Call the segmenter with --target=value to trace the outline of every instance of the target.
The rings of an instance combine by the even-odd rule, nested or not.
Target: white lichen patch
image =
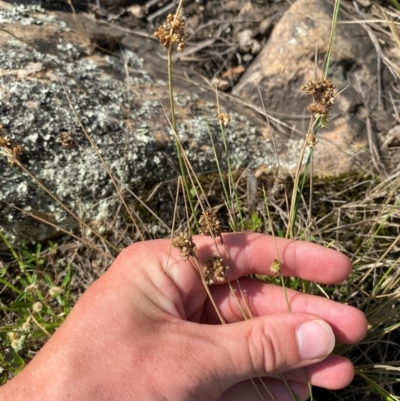
[[[15,5],[7,9],[0,9],[0,24],[13,24],[18,23],[24,26],[31,25],[52,25],[56,24],[59,29],[65,29],[67,24],[63,21],[57,20],[54,16],[47,13],[46,10],[38,5]]]

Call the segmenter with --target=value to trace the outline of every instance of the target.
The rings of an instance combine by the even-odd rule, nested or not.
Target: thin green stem
[[[337,22],[340,6],[341,0],[336,0],[335,2],[331,26],[331,30],[328,48],[324,64],[324,78],[326,79],[328,75],[329,71],[330,63],[330,59],[332,54],[334,38],[336,30]]]
[[[291,204],[289,214],[289,219],[287,228],[285,238],[293,238],[293,228],[297,213],[296,212],[297,201],[299,184],[300,176],[300,172],[305,151],[307,145],[306,140],[304,140],[295,174],[295,179],[293,189]]]
[[[276,257],[279,263],[280,268],[281,266],[281,262],[277,244],[276,238],[273,227],[272,222],[271,216],[266,195],[265,188],[263,188],[265,206],[267,213],[269,225],[270,230],[273,237],[276,255]],[[287,291],[284,278],[281,273],[279,271],[281,284],[282,285],[284,292],[285,299],[288,311],[291,312],[291,309],[290,304],[288,298]]]
[[[168,49],[167,63],[168,71],[168,79],[170,107],[170,111],[172,127],[176,131],[175,110],[173,92],[173,83],[172,62],[172,51],[173,49],[171,45]]]
[[[25,265],[22,260],[17,253],[11,244],[5,236],[1,230],[0,233],[0,237],[6,246],[10,251],[15,259],[18,263],[22,272],[26,273],[26,270]]]
[[[398,10],[400,10],[400,3],[396,0],[389,0],[394,7]]]
[[[283,382],[286,388],[293,400],[298,401],[300,401],[299,397],[297,396],[291,388],[289,384],[283,374],[279,374],[280,378]]]
[[[176,136],[175,139],[175,143],[178,159],[180,169],[182,178],[183,185],[185,189],[190,207],[197,229],[199,229],[198,222],[196,216],[195,210],[189,188],[181,152],[180,146],[177,137],[177,131],[175,113],[175,105],[173,93],[173,83],[172,60],[172,52],[173,48],[172,45],[168,48],[167,62],[168,74],[168,84],[169,92],[170,110],[171,122],[172,128]]]
[[[219,158],[217,154],[214,140],[208,119],[206,115],[207,126],[212,147],[214,155],[214,157],[217,167],[225,198],[225,202],[229,215],[231,223],[230,222],[231,229],[235,232],[239,231],[235,218],[235,213],[233,205],[231,199],[231,197],[226,186],[224,178],[219,161]],[[227,155],[228,163],[229,166],[229,157]],[[228,177],[229,181],[231,179]]]
[[[236,206],[239,214],[240,224],[242,230],[244,227],[244,221],[238,196],[236,188],[233,177],[229,153],[229,151],[226,138],[225,130],[222,122],[220,122],[220,126],[224,148],[226,156],[228,170],[228,174],[231,192],[232,192],[235,199]],[[237,225],[235,221],[235,228],[237,231]],[[235,216],[235,213],[232,214]]]
[[[224,193],[226,201],[226,205],[227,204],[229,208],[232,208],[229,195],[227,190],[220,165],[218,156],[216,150],[215,144],[211,130],[209,122],[207,115],[206,118],[207,126],[211,143],[213,151],[216,164],[220,178]]]

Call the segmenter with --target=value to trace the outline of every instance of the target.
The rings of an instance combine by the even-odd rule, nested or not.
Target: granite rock
[[[154,184],[176,177],[178,173],[173,136],[165,114],[169,107],[167,82],[156,69],[165,70],[166,61],[154,58],[154,47],[149,49],[145,38],[126,36],[114,54],[101,53],[88,46],[88,40],[74,25],[71,15],[46,11],[36,6],[12,6],[0,1],[0,21],[4,30],[0,32],[0,116],[4,134],[26,147],[19,160],[42,183],[74,212],[86,220],[105,221],[114,211],[115,191],[93,148],[85,137],[75,112],[122,188],[136,189],[143,188],[151,189]],[[3,157],[0,163],[1,188],[0,201],[0,228],[12,241],[42,241],[58,234],[52,228],[39,223],[16,210],[13,205],[52,222],[71,231],[79,225],[24,173],[16,166],[10,167]],[[206,121],[207,115],[223,165],[223,149],[215,102],[197,87],[185,87],[176,80],[175,93],[178,134],[196,172],[208,172],[216,169]],[[257,119],[229,108],[232,124],[227,130],[229,150],[234,168],[243,169],[249,166],[256,168],[261,165],[273,166],[275,161],[267,127],[257,124]],[[72,135],[75,146],[62,146],[60,135]],[[295,155],[289,153],[281,159],[289,168],[295,165]],[[290,151],[298,153],[298,146],[286,145]],[[90,36],[96,28],[88,26],[87,31]]]
[[[378,104],[377,53],[366,29],[360,24],[343,24],[339,23],[335,34],[333,50],[330,62],[329,77],[337,87],[337,93],[343,91],[336,99],[328,128],[320,130],[318,134],[319,142],[314,153],[314,169],[317,174],[338,174],[354,169],[361,170],[371,168],[372,162],[368,156],[369,142],[375,141],[379,160],[379,144],[385,141],[382,137],[393,124],[393,118],[390,113],[384,112],[384,104]],[[248,69],[242,76],[232,92],[236,95],[254,104],[259,103],[259,87],[267,110],[291,124],[294,129],[304,135],[308,128],[309,114],[306,109],[313,99],[301,90],[302,84],[322,75],[324,61],[330,36],[332,14],[333,10],[331,2],[323,0],[296,0],[276,25],[267,43]],[[383,87],[388,89],[395,80],[385,68],[383,74]],[[379,163],[376,170],[385,177],[384,163]],[[361,149],[360,144],[364,144],[366,152],[356,153]],[[340,13],[340,22],[347,19]],[[382,100],[384,101],[390,97],[385,93]],[[391,105],[386,103],[386,109],[390,111]],[[369,127],[372,138],[367,137]],[[315,62],[317,50],[317,69]],[[368,128],[367,115],[370,123]]]

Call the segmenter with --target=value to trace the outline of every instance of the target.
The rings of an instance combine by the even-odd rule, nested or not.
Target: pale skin
[[[54,401],[127,401],[146,400],[157,401],[260,400],[250,379],[261,377],[278,401],[292,400],[279,376],[282,372],[300,399],[308,399],[308,391],[303,367],[307,366],[308,374],[312,384],[331,389],[344,388],[353,378],[353,366],[347,359],[331,354],[335,342],[356,343],[364,337],[367,327],[366,319],[359,310],[321,297],[287,291],[292,312],[288,312],[282,288],[252,280],[243,276],[250,274],[270,274],[269,265],[277,257],[273,238],[264,235],[238,233],[223,236],[232,259],[224,261],[229,265],[228,276],[234,286],[234,270],[239,278],[254,318],[244,322],[226,283],[212,285],[210,289],[227,325],[220,323],[197,272],[189,261],[183,261],[177,249],[173,249],[169,258],[170,240],[160,240],[138,243],[125,249],[101,278],[88,288],[63,324],[22,372],[0,389],[0,401]],[[350,273],[351,266],[347,256],[311,243],[277,239],[283,274],[317,282],[335,284],[344,281]],[[204,237],[195,237],[200,262],[217,253],[211,240]],[[256,378],[256,383],[266,400],[271,400]]]

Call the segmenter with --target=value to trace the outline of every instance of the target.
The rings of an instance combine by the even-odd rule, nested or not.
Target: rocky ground
[[[78,20],[71,13],[71,7],[63,1],[26,1],[0,2],[2,56],[0,75],[2,90],[0,98],[2,133],[25,146],[20,161],[63,202],[91,219],[102,220],[113,214],[113,188],[82,131],[76,113],[118,180],[130,190],[150,188],[157,183],[176,176],[176,156],[163,109],[168,109],[168,94],[166,84],[166,52],[154,38],[154,31],[162,23],[172,2],[98,1],[73,1]],[[232,124],[228,132],[228,142],[234,167],[240,170],[248,169],[258,176],[264,172],[277,172],[277,163],[272,144],[274,138],[284,175],[294,170],[308,125],[310,98],[300,89],[302,84],[321,74],[330,34],[332,1],[298,0],[291,5],[285,1],[220,1],[183,2],[189,38],[185,50],[175,56],[175,80],[179,134],[197,172],[207,172],[216,170],[204,115],[208,116],[213,131],[218,133],[215,104],[214,87],[219,87],[223,110],[232,113]],[[398,19],[398,12],[364,0],[354,3],[343,1],[331,62],[330,75],[339,93],[331,112],[329,127],[318,134],[318,146],[314,156],[314,174],[335,175],[355,170],[363,174],[374,173],[384,179],[398,167],[400,134],[398,111],[398,52],[389,26],[354,23],[376,17]],[[14,206],[70,229],[76,228],[74,221],[22,175],[2,162],[0,166],[2,181],[1,198],[9,203],[0,208],[4,231],[14,238],[42,240],[50,236],[44,228],[25,229],[33,226]],[[63,146],[59,138],[70,133],[76,146]],[[265,106],[270,125],[266,124],[261,98]],[[222,144],[217,138],[217,149],[223,150]],[[131,91],[125,90],[129,80]]]
[[[302,135],[307,128],[309,98],[300,89],[301,84],[321,74],[329,39],[333,0],[297,0],[291,7],[289,2],[282,0],[255,0],[251,1],[225,0],[211,1],[184,1],[184,14],[187,20],[188,44],[184,51],[176,56],[176,61],[187,76],[210,86],[217,85],[220,91],[233,94],[260,112],[261,105],[257,84],[269,115],[280,121],[279,130],[290,127],[291,132]],[[364,158],[357,165],[357,155],[350,149],[352,144],[363,143],[371,155],[371,162],[380,175],[384,176],[398,164],[400,156],[390,148],[397,147],[398,128],[388,133],[397,123],[393,115],[397,104],[399,69],[394,66],[399,60],[399,51],[388,26],[359,23],[376,18],[399,19],[398,12],[388,7],[386,2],[361,0],[357,2],[343,1],[330,68],[330,76],[339,91],[344,91],[336,100],[337,104],[332,114],[330,132],[320,136],[325,146],[317,163],[320,174],[337,173],[364,166]],[[174,9],[174,2],[166,0],[76,0],[72,2],[83,19],[95,21],[95,30],[106,30],[110,37],[131,45],[140,37],[149,36],[146,50],[159,58],[148,69],[162,68],[166,55],[155,40],[151,40],[154,32],[164,20],[166,14]],[[69,11],[70,7],[65,1],[41,0],[40,4],[46,9]],[[326,154],[334,155],[330,162],[326,161]],[[342,151],[352,153],[350,161]],[[316,56],[318,68],[314,70]],[[137,38],[127,37],[132,34]]]

